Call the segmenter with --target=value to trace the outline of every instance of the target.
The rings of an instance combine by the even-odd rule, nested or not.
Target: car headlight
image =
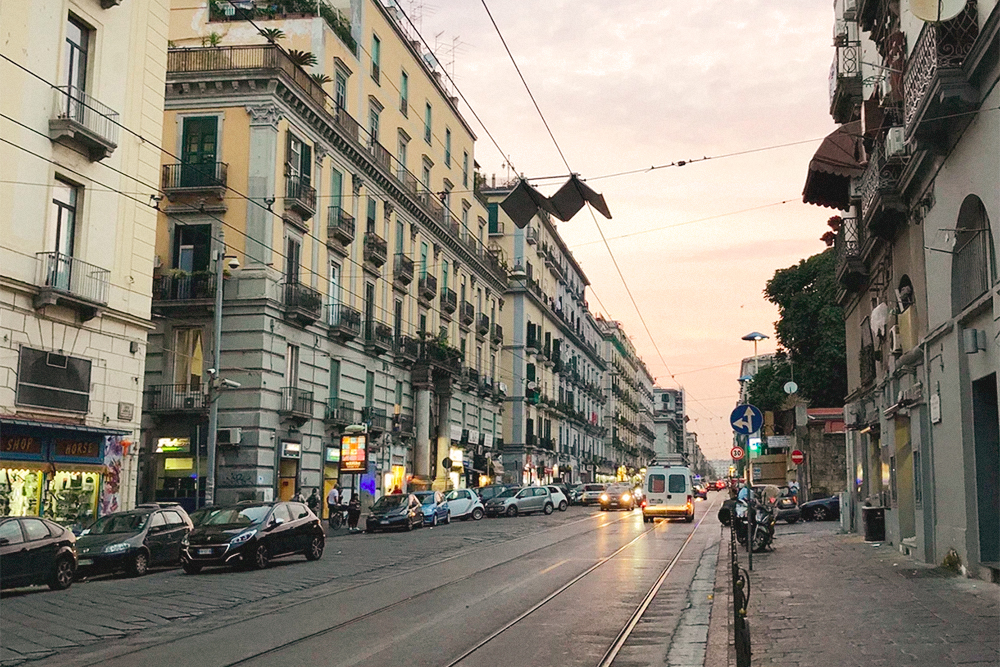
[[[130,548],[130,544],[126,543],[117,543],[115,544],[108,545],[103,548],[104,553],[118,553],[126,550]]]
[[[189,546],[189,537],[188,535],[184,535],[181,540],[181,545],[184,546]]]
[[[599,497],[602,502],[606,502],[609,500],[609,496],[607,494],[603,494]]]
[[[248,530],[240,534],[235,537],[230,541],[230,545],[236,545],[244,543],[251,539],[257,532],[257,530]]]
[[[630,500],[631,496],[627,493],[626,493],[621,496],[621,500],[624,502],[628,502]]]

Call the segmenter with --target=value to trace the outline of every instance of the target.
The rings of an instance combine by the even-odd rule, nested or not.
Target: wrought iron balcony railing
[[[874,148],[861,179],[861,196],[862,220],[867,232],[880,238],[891,239],[898,224],[906,219],[907,209],[901,198],[899,180],[905,165],[901,160],[887,159],[884,143],[878,143]]]
[[[321,293],[301,283],[289,283],[284,286],[284,295],[286,311],[288,315],[306,323],[315,322],[321,318],[323,305]]]
[[[442,291],[440,302],[441,311],[449,315],[455,313],[458,304],[457,293],[453,290],[447,289]]]
[[[107,305],[110,283],[110,271],[83,261],[75,257],[55,252],[37,253],[36,284],[41,288],[63,293],[97,304]]]
[[[835,244],[837,255],[837,262],[836,273],[838,281],[848,290],[855,291],[862,288],[868,277],[868,271],[862,255],[865,240],[864,227],[858,224],[857,218],[844,218],[837,233]]]
[[[361,335],[361,312],[344,304],[334,304],[328,306],[327,323],[329,325],[331,334],[346,340],[351,340]]]
[[[829,74],[829,84],[830,112],[836,123],[845,123],[853,121],[862,98],[862,51],[860,42],[855,41],[841,43],[835,47],[834,57]]]
[[[328,241],[332,239],[339,242],[341,245],[346,246],[352,243],[355,237],[355,220],[353,216],[348,213],[339,205],[328,206],[327,227],[327,237]]]
[[[492,330],[491,341],[496,345],[503,345],[503,330],[502,325],[498,324],[492,324]]]
[[[490,319],[488,315],[481,313],[477,316],[476,329],[476,333],[480,336],[486,336],[490,331]]]
[[[51,139],[67,138],[80,144],[88,151],[89,158],[93,161],[99,160],[111,154],[117,146],[119,130],[119,114],[106,106],[78,87],[72,86],[60,86],[54,88],[54,113],[49,124]]]
[[[228,164],[221,162],[209,162],[207,163],[179,163],[163,165],[162,170],[162,188],[168,195],[174,193],[209,191],[224,191],[227,186],[227,180]]]
[[[409,285],[412,281],[414,277],[414,261],[404,254],[400,253],[395,255],[394,270],[394,279],[399,283],[403,285]]]
[[[339,425],[347,425],[357,423],[359,418],[359,414],[354,407],[353,402],[338,398],[330,398],[327,402],[325,409],[324,421],[330,424]]]
[[[177,412],[201,412],[207,410],[209,406],[208,398],[204,387],[187,384],[163,384],[148,386],[144,392],[145,400],[145,411],[154,413]]]
[[[418,290],[420,298],[421,298],[429,302],[433,300],[437,294],[437,279],[434,275],[426,274],[418,280]]]
[[[471,303],[463,300],[460,304],[459,309],[459,323],[465,326],[470,326],[473,324],[475,317],[475,309]]]
[[[383,266],[387,260],[387,242],[374,232],[366,232],[364,239],[364,259],[377,267]]]
[[[189,274],[161,275],[154,276],[152,287],[153,302],[202,300],[213,299],[215,294],[216,277],[213,273],[206,271]]]
[[[392,327],[383,323],[373,320],[366,323],[365,332],[365,346],[368,353],[377,356],[388,352],[394,348],[394,339]]]
[[[300,389],[296,387],[283,387],[282,392],[281,404],[279,412],[283,414],[307,418],[312,417],[313,392]]]

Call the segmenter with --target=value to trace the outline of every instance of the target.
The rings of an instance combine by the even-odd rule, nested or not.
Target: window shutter
[[[527,370],[527,379],[530,381],[534,381],[536,376],[535,371],[535,364],[527,364],[526,368]]]
[[[307,186],[311,185],[312,153],[311,147],[303,143],[302,148],[302,163],[301,167],[302,179],[303,184]]]
[[[292,145],[293,137],[291,131],[286,131],[286,147],[285,170],[285,176],[287,177],[291,175],[292,171]]]

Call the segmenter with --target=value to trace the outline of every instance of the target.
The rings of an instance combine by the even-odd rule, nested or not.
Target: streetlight
[[[752,341],[754,345],[755,376],[759,370],[759,360],[757,351],[758,343],[761,340],[767,339],[770,337],[757,331],[746,334],[742,338],[743,341]]]

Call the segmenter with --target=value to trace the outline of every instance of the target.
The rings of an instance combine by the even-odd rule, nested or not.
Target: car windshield
[[[434,493],[424,493],[420,494],[415,494],[420,501],[422,505],[430,505],[435,503],[435,497]]]
[[[116,514],[103,517],[97,520],[89,529],[85,534],[106,534],[129,533],[137,532],[143,529],[148,519],[149,514],[133,514]]]
[[[495,498],[506,498],[515,496],[521,489],[516,487],[514,488],[507,489],[495,496]]]
[[[445,499],[450,501],[458,499],[460,497],[464,498],[464,494],[460,495],[460,491],[454,490],[445,495]]]
[[[259,506],[233,507],[220,509],[206,519],[202,525],[212,526],[231,525],[245,526],[260,522],[267,515],[271,508],[268,504]]]
[[[208,519],[216,514],[219,510],[219,508],[201,508],[190,514],[189,516],[194,526],[199,526],[204,524]]]
[[[607,488],[608,493],[613,494],[619,494],[631,491],[630,490],[630,487],[626,485],[612,485]]]
[[[407,504],[408,496],[403,494],[394,494],[380,497],[373,505],[371,510],[375,511],[382,511],[394,509]]]
[[[583,491],[588,491],[592,492],[601,491],[605,490],[605,486],[601,484],[588,484],[583,487]]]

